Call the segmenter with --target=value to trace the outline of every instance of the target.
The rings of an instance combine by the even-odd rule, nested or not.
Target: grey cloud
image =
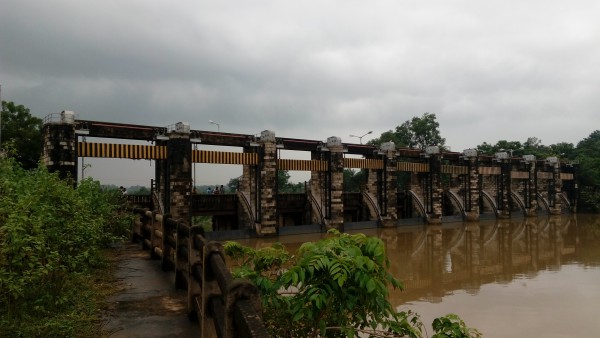
[[[234,1],[184,1],[167,3],[124,1],[82,2],[60,1],[6,1],[0,14],[0,80],[3,86],[3,98],[27,105],[38,115],[69,109],[75,110],[82,118],[144,124],[165,125],[188,120],[194,129],[211,129],[208,119],[221,122],[224,131],[254,133],[268,128],[286,137],[321,139],[336,135],[349,142],[348,135],[373,130],[375,135],[391,129],[414,116],[430,112],[437,114],[442,135],[453,149],[469,148],[481,143],[507,139],[524,141],[528,136],[538,136],[544,143],[575,142],[590,134],[599,99],[600,77],[597,15],[600,5],[591,0],[568,4],[558,1],[427,2],[364,1],[258,1],[251,5]]]

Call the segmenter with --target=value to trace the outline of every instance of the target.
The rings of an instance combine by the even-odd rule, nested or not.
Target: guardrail
[[[182,221],[173,219],[168,215],[161,215],[146,209],[134,208],[132,211],[139,216],[133,223],[132,239],[141,241],[143,249],[149,250],[152,258],[161,260],[161,268],[166,271],[175,270],[175,288],[187,289],[188,316],[200,323],[200,337],[232,338],[269,337],[261,317],[262,308],[260,294],[256,286],[247,280],[233,278],[225,262],[222,243],[206,240],[202,227],[190,226]]]

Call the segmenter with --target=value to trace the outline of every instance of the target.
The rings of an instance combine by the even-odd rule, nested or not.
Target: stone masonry
[[[342,194],[343,194],[343,172],[344,168],[343,161],[343,146],[340,138],[335,136],[327,138],[327,147],[330,153],[330,161],[329,168],[331,177],[330,182],[331,196],[329,222],[328,227],[331,228],[342,229],[344,218],[344,210]]]
[[[50,172],[58,172],[60,177],[63,179],[69,178],[76,182],[77,174],[77,138],[75,134],[74,117],[72,112],[64,111],[59,114],[60,118],[55,121],[47,122],[43,127],[43,147],[42,160],[44,164]]]
[[[268,130],[261,132],[260,142],[263,154],[260,172],[261,179],[260,194],[260,220],[258,220],[260,224],[260,229],[257,229],[257,233],[262,236],[276,233],[277,224],[275,187],[277,186],[277,153],[275,133]]]
[[[191,224],[190,207],[192,184],[191,146],[189,130],[184,129],[179,131],[174,131],[169,134],[169,139],[167,143],[167,147],[169,167],[169,181],[170,197],[169,212],[174,219],[182,219],[189,224]]]

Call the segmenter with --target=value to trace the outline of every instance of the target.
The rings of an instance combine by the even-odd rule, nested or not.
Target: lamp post
[[[355,137],[359,139],[360,144],[362,144],[362,138],[367,135],[372,133],[372,131],[368,131],[368,132],[360,136],[350,134],[349,136],[351,137]]]
[[[220,124],[212,120],[209,120],[210,125],[211,124],[213,124],[217,125],[218,130],[220,133]]]

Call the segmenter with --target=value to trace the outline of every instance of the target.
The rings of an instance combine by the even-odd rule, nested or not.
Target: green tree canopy
[[[355,171],[351,169],[344,169],[343,174],[343,183],[345,192],[359,192],[361,189],[361,185],[366,183],[366,169]]]
[[[12,102],[2,101],[1,122],[1,141],[0,148],[8,150],[11,154],[24,168],[29,169],[36,168],[41,154],[42,147],[41,134],[42,120],[31,115],[29,109],[22,105],[17,105]]]
[[[540,139],[536,137],[528,137],[526,141],[522,143],[518,141],[514,141],[500,140],[494,145],[484,142],[476,147],[476,148],[480,154],[493,155],[498,152],[506,152],[510,153],[515,157],[519,157],[525,155],[534,155],[540,159],[546,158],[552,156],[556,156],[565,159],[575,159],[575,148],[572,143],[559,143],[548,146],[544,145]]]
[[[278,186],[278,191],[281,193],[295,193],[304,192],[304,183],[300,182],[296,183],[291,183],[289,180],[291,176],[287,170],[280,170],[277,172]]]
[[[227,186],[231,192],[237,192],[241,178],[241,176],[233,178],[231,178],[227,184]]]
[[[577,144],[576,154],[576,158],[580,165],[580,183],[585,186],[600,186],[600,131],[596,130]]]
[[[445,144],[445,138],[442,138],[439,129],[439,124],[436,119],[436,115],[432,113],[426,113],[419,117],[414,117],[410,120],[405,121],[402,125],[397,126],[394,131],[389,130],[381,134],[381,136],[368,142],[368,144],[379,145],[385,142],[393,141],[398,147],[407,147],[424,149],[426,147],[436,145],[443,148]]]

